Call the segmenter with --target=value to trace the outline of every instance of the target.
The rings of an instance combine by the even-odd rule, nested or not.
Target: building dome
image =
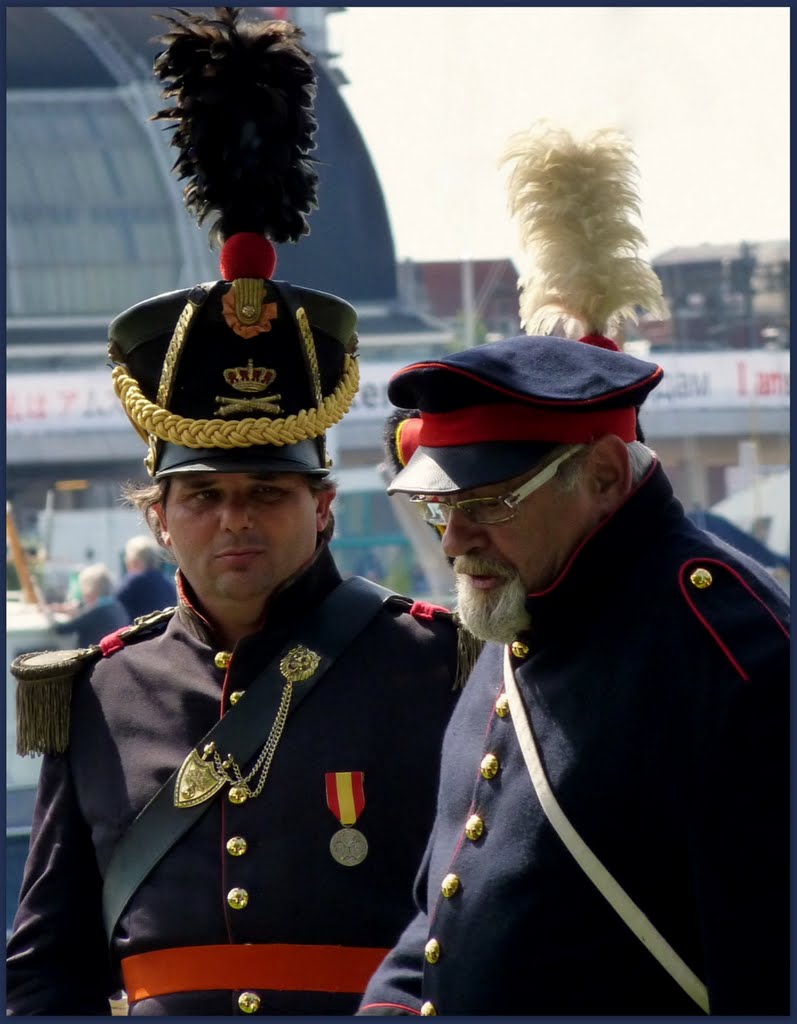
[[[7,8],[7,315],[11,322],[10,341],[19,340],[13,325],[54,318],[97,323],[97,337],[104,336],[104,322],[127,306],[154,294],[218,278],[218,256],[208,248],[206,229],[200,229],[182,206],[181,186],[169,172],[177,152],[169,146],[170,133],[146,119],[162,105],[151,69],[157,47],[153,40],[164,26],[152,17],[165,8],[101,7],[17,7]],[[318,76],[316,153],[319,173],[319,209],[310,217],[310,233],[297,244],[280,246],[276,277],[338,294],[353,302],[388,302],[396,296],[394,248],[383,196],[365,144],[320,54],[316,64]]]

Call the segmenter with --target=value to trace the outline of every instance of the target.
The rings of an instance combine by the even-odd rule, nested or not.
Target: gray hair
[[[105,565],[97,563],[84,567],[78,574],[77,580],[81,596],[84,600],[88,597],[99,598],[112,594],[114,589],[114,582],[109,571]]]
[[[139,562],[147,570],[158,569],[163,560],[162,548],[152,536],[142,534],[130,538],[125,545],[125,559],[128,563],[134,561]]]
[[[555,478],[562,489],[568,491],[574,490],[581,481],[590,445],[584,445],[583,449],[562,463],[558,469]],[[640,441],[633,441],[626,444],[630,460],[633,486],[638,484],[646,474],[657,456],[655,452]]]

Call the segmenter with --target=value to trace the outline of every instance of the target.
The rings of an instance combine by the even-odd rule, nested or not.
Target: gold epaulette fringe
[[[70,709],[73,679],[85,664],[101,655],[101,647],[96,646],[80,650],[36,652],[21,655],[11,663],[11,672],[18,681],[16,697],[17,753],[22,756],[49,753],[62,753],[68,748],[69,738]]]
[[[471,673],[484,647],[484,641],[477,638],[467,630],[455,612],[454,617],[457,628],[457,668],[454,689],[462,689]]]
[[[103,654],[102,646],[94,645],[87,648],[72,650],[54,650],[21,654],[11,663],[10,670],[17,681],[16,704],[17,738],[17,752],[20,756],[65,752],[69,747],[70,713],[73,681],[80,671]],[[142,638],[175,613],[174,607],[136,618],[134,624],[123,631],[124,642]]]

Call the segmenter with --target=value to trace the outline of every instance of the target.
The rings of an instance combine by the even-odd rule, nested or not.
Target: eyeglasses
[[[561,464],[583,446],[576,445],[569,448],[541,471],[513,492],[500,496],[469,499],[457,502],[430,501],[423,495],[413,495],[410,500],[420,506],[418,510],[425,521],[437,526],[446,526],[454,509],[462,513],[475,523],[491,525],[509,521],[516,516],[519,504],[535,491],[552,479]]]

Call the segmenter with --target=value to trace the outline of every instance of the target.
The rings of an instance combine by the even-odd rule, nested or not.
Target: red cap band
[[[565,411],[560,412],[514,404],[493,405],[475,406],[447,413],[424,413],[418,439],[420,445],[432,447],[446,447],[492,441],[586,443],[606,434],[614,434],[627,442],[637,440],[635,408],[625,408],[579,412]]]

